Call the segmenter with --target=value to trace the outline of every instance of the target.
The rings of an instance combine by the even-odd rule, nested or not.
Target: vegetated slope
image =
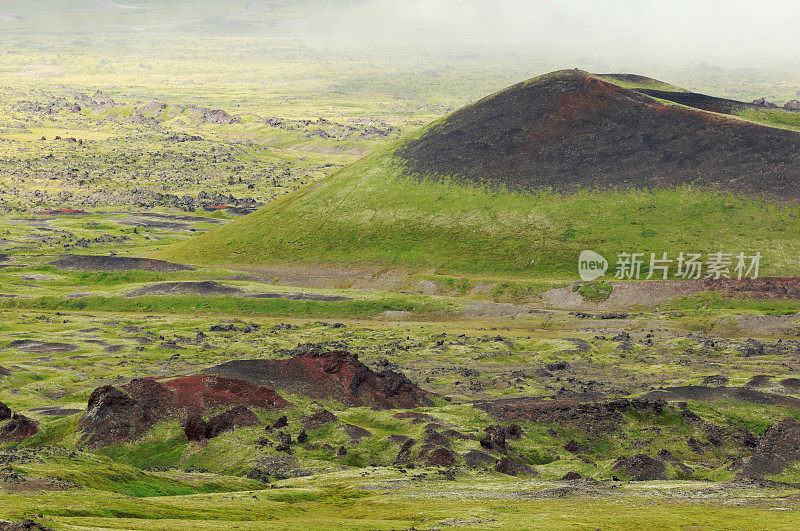
[[[482,100],[381,151],[367,157],[319,183],[279,199],[255,213],[162,252],[161,257],[180,262],[256,265],[288,263],[397,266],[446,272],[543,276],[575,275],[575,260],[582,249],[594,249],[611,259],[619,252],[763,252],[762,274],[789,274],[800,245],[794,235],[800,228],[800,220],[786,209],[749,197],[753,194],[795,200],[800,192],[800,134],[662,102],[577,70],[550,74],[512,87]]]

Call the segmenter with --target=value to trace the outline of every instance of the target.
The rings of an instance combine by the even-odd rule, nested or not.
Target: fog
[[[767,63],[779,64],[800,59],[800,2],[789,0],[735,0],[725,1],[703,0],[468,0],[383,0],[351,3],[349,9],[331,9],[308,20],[307,28],[357,42],[368,37],[379,39],[403,39],[436,38],[484,46],[498,45],[527,46],[589,56],[626,57],[643,60],[661,60],[672,63],[704,60],[732,66],[746,64],[757,66]]]
[[[57,33],[221,34],[247,37],[290,38],[324,41],[368,51],[377,44],[400,47],[422,41],[432,42],[431,52],[454,46],[486,52],[496,47],[546,51],[558,56],[678,65],[708,62],[723,66],[757,66],[794,64],[800,50],[800,2],[796,0],[347,0],[61,0],[1,0],[0,5],[0,36]]]

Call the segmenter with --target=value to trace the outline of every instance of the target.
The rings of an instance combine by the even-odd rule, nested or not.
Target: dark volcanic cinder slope
[[[663,99],[691,107],[716,113],[727,114],[734,114],[743,111],[749,110],[756,111],[768,109],[768,106],[711,96],[703,94],[691,92],[682,92],[648,89],[636,89],[636,91],[656,98]],[[780,109],[786,112],[792,112],[785,109]]]
[[[398,149],[396,154],[409,170],[422,176],[447,177],[483,184],[488,183],[516,189],[551,188],[562,192],[580,189],[642,188],[657,189],[690,183],[714,189],[795,199],[800,197],[800,133],[763,126],[676,105],[666,105],[640,92],[623,88],[581,70],[556,72],[515,85],[456,112]]]
[[[402,374],[390,371],[374,372],[358,360],[357,355],[339,351],[301,354],[285,360],[268,360],[264,359],[231,361],[211,368],[207,372],[224,376],[244,379],[255,385],[269,385],[290,393],[302,394],[317,399],[331,398],[351,406],[370,406],[377,409],[412,408],[431,405],[429,395]]]

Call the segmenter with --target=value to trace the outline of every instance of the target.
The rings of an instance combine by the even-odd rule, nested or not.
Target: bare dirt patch
[[[192,282],[168,282],[155,284],[138,288],[127,293],[127,297],[148,296],[152,295],[159,296],[194,294],[208,296],[234,296],[254,298],[319,301],[328,302],[337,302],[351,300],[351,297],[303,293],[253,293],[245,291],[237,287],[225,285],[215,281],[196,281]]]
[[[705,290],[702,281],[686,280],[667,280],[665,281],[648,281],[610,282],[612,290],[607,300],[597,302],[587,301],[570,286],[548,290],[541,297],[547,307],[554,309],[568,310],[605,311],[623,310],[638,306],[647,307],[662,303],[678,297],[692,296]]]
[[[40,353],[67,352],[73,351],[77,349],[77,345],[67,343],[53,342],[47,342],[25,339],[27,340],[14,340],[5,348],[15,348],[25,352]]]

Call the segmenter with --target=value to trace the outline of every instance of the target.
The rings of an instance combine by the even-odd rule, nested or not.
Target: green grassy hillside
[[[760,201],[686,188],[655,191],[615,191],[567,194],[503,192],[463,184],[419,179],[406,175],[393,156],[391,148],[368,157],[316,185],[298,191],[272,203],[257,212],[160,253],[170,260],[204,264],[259,265],[328,263],[355,267],[369,265],[401,267],[417,270],[436,268],[441,272],[543,277],[576,276],[576,259],[582,249],[594,249],[612,261],[618,252],[740,252],[763,252],[763,271],[770,274],[794,274],[800,243],[796,236],[800,228],[796,207],[782,207]]]

